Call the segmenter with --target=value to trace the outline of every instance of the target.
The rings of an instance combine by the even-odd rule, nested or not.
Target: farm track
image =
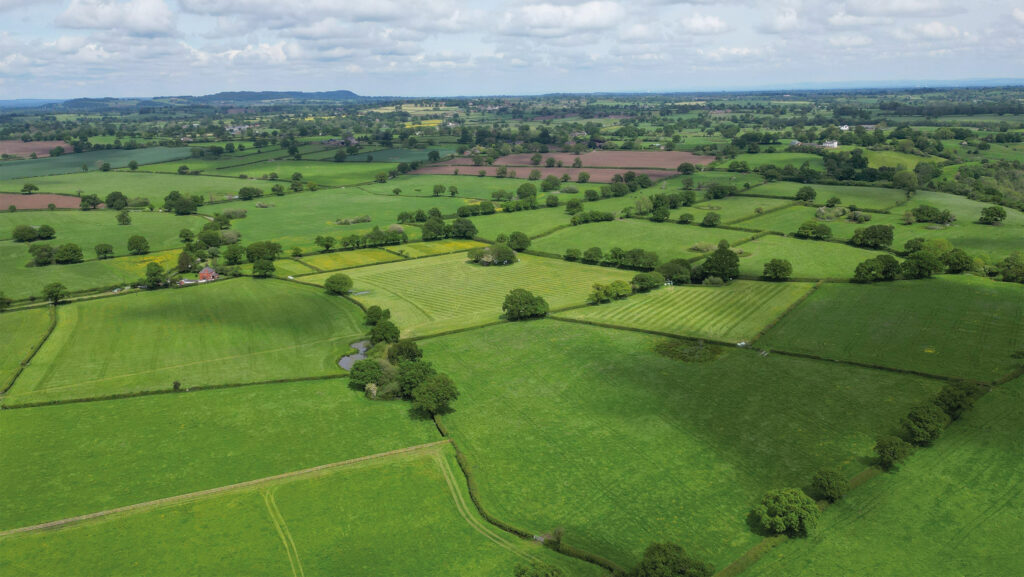
[[[292,571],[293,577],[304,577],[304,573],[295,543],[284,519],[278,508],[272,490],[263,490],[261,493],[271,519],[279,536],[281,539],[286,551]]]
[[[323,472],[365,462],[379,460],[406,453],[429,452],[436,447],[450,443],[449,438],[437,441],[365,456],[267,477],[155,500],[48,522],[40,524],[1,531],[0,538],[16,534],[35,532],[59,528],[87,521],[130,512],[184,503],[210,496],[273,483],[285,480],[314,475]]]

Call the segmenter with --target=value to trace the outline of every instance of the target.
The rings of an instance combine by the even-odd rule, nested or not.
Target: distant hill
[[[348,90],[335,90],[337,91],[313,92],[287,91],[265,91],[253,92],[249,91],[221,92],[209,95],[194,97],[195,101],[204,103],[223,102],[262,102],[286,100],[299,101],[336,101],[360,99],[360,96]]]
[[[10,100],[0,100],[0,109],[27,108],[37,107],[49,104],[59,103],[63,100],[53,99],[12,99]]]

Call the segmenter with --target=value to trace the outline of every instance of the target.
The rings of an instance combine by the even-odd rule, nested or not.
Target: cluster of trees
[[[518,261],[514,250],[505,243],[495,243],[488,247],[478,247],[471,249],[468,253],[468,259],[472,262],[486,266],[494,265],[499,266],[510,265]]]
[[[957,219],[949,210],[941,210],[935,207],[928,205],[920,205],[905,213],[903,221],[907,224],[912,224],[915,222],[925,222],[945,225],[950,224]]]
[[[537,318],[546,316],[549,310],[549,306],[544,298],[525,289],[518,288],[512,290],[507,294],[502,306],[502,310],[505,314],[507,319],[511,321],[523,320],[531,318]]]
[[[422,226],[422,237],[424,241],[435,240],[449,238],[459,238],[472,239],[477,235],[478,231],[472,221],[468,219],[459,217],[449,224],[437,217],[431,217]]]
[[[17,225],[12,232],[12,237],[15,242],[33,242],[37,240],[49,240],[55,238],[56,232],[54,228],[46,224],[36,227],[29,225]]]
[[[172,212],[177,215],[184,215],[195,214],[198,207],[202,206],[204,202],[203,198],[199,195],[194,195],[186,196],[177,191],[171,191],[164,199],[162,210]]]
[[[399,213],[397,217],[398,222],[402,224],[413,223],[422,223],[431,218],[443,219],[442,214],[438,208],[434,207],[426,211],[420,209],[413,211],[404,211]]]
[[[362,235],[356,233],[338,238],[328,235],[318,235],[313,242],[321,248],[321,252],[330,252],[337,247],[345,249],[352,249],[402,244],[408,241],[408,236],[401,225],[391,225],[383,231],[379,226],[374,226],[372,230]]]
[[[625,250],[617,247],[613,248],[606,253],[599,247],[592,247],[582,252],[578,249],[567,249],[564,255],[564,259],[570,261],[579,261],[587,264],[591,264],[644,271],[654,270],[659,265],[659,256],[655,252],[639,249]]]
[[[590,211],[583,211],[573,214],[570,221],[573,226],[595,222],[605,222],[615,220],[615,214],[611,212],[599,211],[594,210]]]
[[[948,384],[929,402],[910,410],[900,421],[900,434],[883,436],[878,439],[874,449],[878,464],[884,469],[889,470],[909,456],[915,446],[920,447],[928,446],[938,439],[948,424],[960,418],[974,403],[981,393],[980,387],[970,383],[960,382]]]
[[[349,375],[350,386],[364,391],[368,397],[381,400],[403,399],[412,401],[413,408],[422,414],[431,416],[445,413],[450,410],[450,403],[458,399],[458,391],[453,381],[448,375],[438,372],[429,361],[423,359],[423,352],[413,340],[401,340],[399,328],[390,321],[390,311],[373,305],[366,312],[366,324],[371,326],[369,340],[372,345],[367,358],[354,363]]]
[[[496,209],[493,203],[489,201],[482,201],[482,202],[475,204],[460,206],[456,211],[457,216],[465,218],[465,217],[495,214]]]
[[[907,279],[916,279],[927,278],[939,273],[960,274],[966,272],[975,267],[974,259],[962,249],[953,248],[947,239],[926,240],[922,238],[914,238],[905,243],[904,248],[905,260],[901,263],[893,256],[886,254],[879,255],[858,264],[854,272],[853,282],[866,283],[892,281],[902,278]]]
[[[850,242],[851,245],[871,249],[884,249],[890,247],[894,239],[894,227],[890,225],[872,225],[867,227],[855,230]]]
[[[73,264],[83,262],[84,254],[80,246],[74,243],[66,243],[55,247],[49,243],[37,243],[30,244],[28,251],[32,258],[31,265],[36,266],[45,266],[53,264]],[[128,252],[134,255],[140,255],[149,253],[149,244],[145,237],[138,235],[133,235],[128,240],[127,246]],[[114,250],[112,244],[102,243],[95,246],[95,252],[98,259],[102,260],[113,256]]]

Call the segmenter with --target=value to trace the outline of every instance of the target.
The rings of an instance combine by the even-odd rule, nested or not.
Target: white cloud
[[[616,2],[597,0],[575,5],[559,5],[547,3],[521,6],[504,14],[498,27],[502,33],[512,36],[561,37],[579,33],[606,30],[622,23],[626,16],[626,10]]]
[[[715,16],[707,16],[697,13],[687,18],[684,18],[681,24],[683,30],[691,34],[719,34],[727,31],[729,28],[727,24],[719,18]]]
[[[113,0],[71,0],[70,6],[55,19],[58,25],[70,28],[115,31],[138,36],[162,36],[175,34],[176,14],[161,0],[128,0],[124,2],[117,2]]]
[[[1024,26],[1024,9],[1018,8],[1014,8],[1012,12],[1012,16],[1015,21],[1020,24]]]
[[[947,0],[856,0],[846,4],[845,11],[855,16],[884,16],[903,17],[937,15],[947,15],[953,13],[961,12],[963,9]]]
[[[954,26],[946,24],[936,21],[918,24],[911,27],[911,33],[918,37],[933,40],[945,40],[957,38],[961,35],[960,31]]]
[[[864,46],[871,44],[871,39],[866,36],[859,34],[841,34],[829,36],[828,41],[830,45],[842,48],[848,48]]]

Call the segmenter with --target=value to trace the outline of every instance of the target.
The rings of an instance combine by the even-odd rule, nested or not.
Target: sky
[[[349,90],[368,96],[434,96],[576,92],[662,92],[824,86],[835,84],[867,86],[992,78],[1024,78],[1024,3],[1020,0],[725,0],[589,0],[585,1],[527,0],[0,0],[0,99],[196,95],[232,90]]]

